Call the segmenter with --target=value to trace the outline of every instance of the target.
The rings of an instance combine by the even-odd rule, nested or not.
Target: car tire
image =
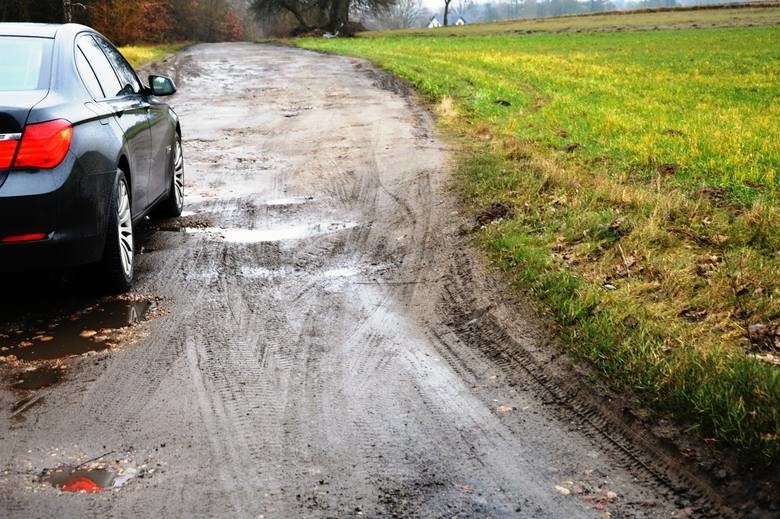
[[[112,293],[124,292],[129,289],[132,283],[135,263],[133,227],[130,195],[127,181],[124,173],[119,169],[118,179],[112,193],[107,223],[105,247],[101,264],[106,290]]]
[[[172,163],[171,182],[170,182],[168,195],[160,204],[155,212],[157,216],[168,218],[174,218],[180,216],[183,210],[184,203],[183,186],[184,163],[182,145],[180,136],[177,132],[174,144],[174,155]]]

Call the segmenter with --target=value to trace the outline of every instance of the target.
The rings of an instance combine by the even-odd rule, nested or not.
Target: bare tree
[[[308,28],[309,24],[304,15],[305,12],[311,10],[314,5],[318,5],[313,2],[297,0],[255,0],[252,5],[252,8],[258,16],[271,16],[286,11],[293,15],[301,27]],[[322,14],[330,10],[323,4],[319,12]]]
[[[455,7],[455,10],[459,17],[466,19],[470,16],[471,12],[475,6],[474,0],[458,0],[458,1]]]
[[[65,23],[72,23],[73,19],[73,8],[76,7],[86,11],[87,6],[82,3],[77,2],[73,2],[70,0],[62,0],[63,10],[63,17]]]
[[[376,10],[374,18],[377,24],[382,27],[390,29],[407,28],[417,25],[419,21],[422,11],[422,0],[397,0],[395,3],[381,10]]]
[[[443,25],[446,26],[448,25],[448,18],[450,5],[452,1],[453,0],[444,0],[444,8],[443,21]]]
[[[346,34],[350,32],[349,21],[350,12],[364,12],[371,9],[385,9],[395,0],[252,0],[251,7],[258,19],[270,18],[285,13],[290,13],[298,22],[301,28],[306,29],[316,28],[329,31],[338,34]]]

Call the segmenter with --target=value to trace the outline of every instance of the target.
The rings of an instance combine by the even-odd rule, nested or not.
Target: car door
[[[103,49],[107,42],[96,36],[85,34],[78,38],[77,45],[94,71],[105,97],[98,102],[110,110],[123,132],[127,150],[130,173],[132,208],[133,216],[136,217],[145,212],[151,200],[150,178],[152,154],[152,140],[148,114],[149,103],[143,98],[140,85],[136,78],[134,83],[116,71]]]
[[[169,188],[172,156],[172,145],[174,141],[175,126],[168,112],[168,106],[144,91],[143,101],[146,105],[151,134],[151,155],[149,187],[150,191],[150,203],[155,201],[167,193]],[[138,86],[137,92],[142,93],[143,89],[133,69],[117,49],[113,45],[100,38],[96,39],[116,70],[121,80]]]
[[[148,100],[150,105],[149,118],[154,147],[151,168],[151,176],[150,183],[154,192],[161,196],[168,193],[171,183],[173,155],[173,146],[176,130],[175,124],[169,113],[169,108],[167,104],[158,101],[153,97]]]

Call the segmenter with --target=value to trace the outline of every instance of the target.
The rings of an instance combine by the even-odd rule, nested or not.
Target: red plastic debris
[[[92,480],[87,477],[79,476],[68,480],[61,486],[61,490],[71,492],[78,492],[82,491],[89,492],[99,492],[102,488]]]

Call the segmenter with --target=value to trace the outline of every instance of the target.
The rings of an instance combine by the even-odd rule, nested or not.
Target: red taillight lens
[[[12,139],[8,139],[0,140],[0,169],[8,169],[10,166],[17,147],[18,141],[19,143],[17,136]],[[0,136],[1,139],[4,136]]]
[[[13,164],[15,168],[31,168],[50,169],[59,165],[64,159],[70,147],[73,130],[71,123],[63,119],[27,125],[24,130],[16,159]]]

